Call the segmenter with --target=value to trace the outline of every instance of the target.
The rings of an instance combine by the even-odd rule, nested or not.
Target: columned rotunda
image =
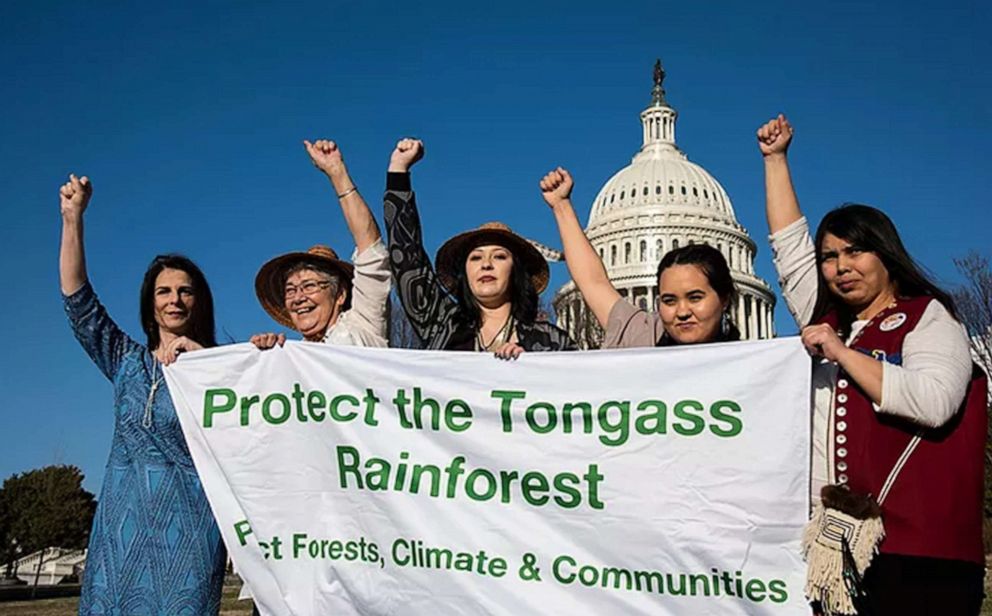
[[[740,293],[740,298],[732,312],[743,339],[753,340],[772,337],[774,333],[773,312],[775,298],[767,283],[756,276],[753,267],[755,244],[737,221],[730,199],[722,186],[704,169],[688,160],[675,141],[677,113],[667,102],[662,84],[665,74],[660,61],[655,64],[654,85],[651,104],[641,112],[642,146],[630,163],[607,181],[592,204],[586,234],[605,264],[609,277],[622,296],[640,308],[653,312],[657,293],[656,269],[661,258],[668,250],[695,243],[706,243],[720,250],[726,257]],[[556,293],[553,303],[560,325],[585,347],[598,328],[571,280]]]

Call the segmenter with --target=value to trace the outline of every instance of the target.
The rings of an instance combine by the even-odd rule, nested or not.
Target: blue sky
[[[577,180],[574,198],[584,218],[600,186],[632,157],[640,144],[639,111],[650,101],[651,65],[659,55],[666,66],[668,99],[679,112],[678,144],[726,187],[740,220],[758,243],[757,273],[774,282],[764,227],[762,169],[752,135],[759,124],[779,111],[787,112],[798,130],[792,160],[801,203],[813,219],[845,200],[880,206],[895,219],[911,252],[946,284],[957,282],[951,259],[973,249],[989,256],[988,145],[992,136],[991,5],[987,2],[769,2],[509,3],[234,3],[2,3],[1,8],[0,71],[5,83],[0,101],[1,257],[10,292],[0,308],[6,350],[0,357],[0,477],[57,461],[82,466],[89,490],[98,491],[114,426],[110,385],[84,355],[65,323],[57,289],[58,186],[69,171],[88,174],[96,187],[86,226],[89,274],[103,301],[122,327],[138,337],[137,293],[142,273],[154,254],[178,250],[197,260],[215,290],[219,331],[239,341],[274,325],[257,304],[251,283],[259,265],[275,254],[325,241],[347,255],[350,241],[328,184],[308,162],[300,140],[325,137],[338,140],[358,186],[379,217],[385,167],[394,141],[409,134],[426,140],[427,156],[414,172],[429,251],[457,232],[495,218],[548,245],[559,246],[556,229],[536,187],[541,174],[561,163]],[[776,321],[781,334],[796,330],[780,305]],[[553,267],[552,289],[568,280],[563,265]]]

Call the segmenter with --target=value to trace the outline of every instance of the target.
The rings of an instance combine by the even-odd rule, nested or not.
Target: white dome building
[[[689,161],[675,143],[676,111],[667,103],[662,85],[665,74],[659,60],[656,64],[651,104],[641,113],[643,145],[630,164],[618,172],[605,183],[592,205],[586,234],[604,262],[610,279],[622,296],[640,308],[653,312],[657,293],[656,269],[660,259],[668,250],[695,243],[706,243],[720,250],[726,257],[741,297],[732,312],[743,339],[753,340],[772,337],[774,333],[773,312],[775,297],[767,283],[754,274],[755,244],[737,221],[730,199],[723,187],[703,168]],[[557,291],[553,302],[560,324],[584,347],[599,326],[588,312],[572,281]]]

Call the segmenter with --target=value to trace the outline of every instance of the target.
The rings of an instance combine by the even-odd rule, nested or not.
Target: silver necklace
[[[154,398],[158,388],[162,381],[165,375],[157,376],[158,368],[158,360],[153,356],[152,383],[145,407],[142,422],[143,427],[147,429],[152,429],[152,415]]]
[[[476,342],[476,351],[492,351],[509,341],[512,338],[514,321],[512,313],[503,325],[488,344],[485,343],[482,333],[482,327],[477,331]]]

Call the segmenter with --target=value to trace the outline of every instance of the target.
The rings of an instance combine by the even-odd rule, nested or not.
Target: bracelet
[[[341,199],[352,193],[357,192],[357,187],[353,186],[353,187],[347,190],[340,194],[337,194],[337,198]]]

